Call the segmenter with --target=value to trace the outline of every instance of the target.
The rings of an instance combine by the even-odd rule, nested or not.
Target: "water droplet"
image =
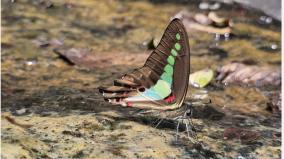
[[[271,47],[271,49],[276,50],[278,47],[278,45],[276,44],[272,44]]]
[[[219,35],[221,34],[215,34],[215,40],[218,41],[219,41],[221,36]]]
[[[228,41],[230,38],[230,33],[225,33],[224,36],[225,37],[225,41]]]
[[[26,61],[25,64],[29,66],[34,65],[38,62],[35,60],[28,60],[30,61]]]
[[[207,10],[209,7],[209,3],[205,2],[201,2],[199,5],[199,9],[203,10]]]
[[[220,3],[215,3],[209,6],[210,11],[211,10],[216,10],[220,9],[221,6]]]
[[[265,21],[266,23],[267,24],[273,23],[272,22],[272,18],[271,17],[267,17]]]
[[[263,24],[271,24],[273,20],[272,17],[266,16],[261,16],[259,19],[260,23]]]
[[[261,21],[265,21],[266,17],[267,16],[261,16],[260,19]]]

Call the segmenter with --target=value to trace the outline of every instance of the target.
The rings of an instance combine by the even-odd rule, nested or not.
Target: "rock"
[[[43,47],[48,47],[50,46],[54,48],[62,46],[64,44],[64,40],[62,39],[58,39],[54,38],[50,40],[49,41],[46,37],[42,36],[39,36],[41,37],[38,37],[34,40],[31,42],[34,44],[38,47],[45,48]]]
[[[17,110],[16,111],[17,116],[18,115],[22,115],[26,113],[28,111],[24,108]]]

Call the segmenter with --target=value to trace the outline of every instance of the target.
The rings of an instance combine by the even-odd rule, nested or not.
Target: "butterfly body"
[[[136,69],[132,72],[125,75],[119,79],[116,79],[113,86],[98,88],[103,95],[105,100],[109,101],[110,103],[124,106],[135,107],[145,109],[170,110],[179,108],[182,104],[187,92],[190,68],[190,58],[189,53],[190,53],[187,33],[182,23],[179,19],[173,19],[168,26],[165,31],[158,46],[151,52],[143,67]]]

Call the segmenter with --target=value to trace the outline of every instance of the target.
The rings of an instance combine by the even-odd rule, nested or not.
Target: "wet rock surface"
[[[176,142],[175,137],[177,121],[172,120],[186,111],[188,105],[184,105],[183,109],[167,112],[159,112],[145,113],[141,110],[112,106],[105,102],[96,89],[100,85],[108,84],[125,73],[143,65],[149,53],[145,44],[155,37],[160,37],[171,18],[183,9],[193,14],[200,13],[206,14],[206,10],[200,9],[200,3],[196,1],[88,1],[40,1],[28,0],[18,1],[2,0],[2,78],[1,147],[1,158],[16,158],[202,158],[280,158],[281,137],[280,106],[280,87],[267,88],[245,87],[236,85],[225,86],[213,80],[210,84],[203,88],[189,88],[186,100],[193,107],[192,118],[196,135],[195,143],[189,140],[185,131],[185,125],[181,123],[179,137]],[[231,18],[234,23],[231,36],[225,40],[221,35],[188,29],[189,39],[192,53],[191,60],[191,73],[210,67],[215,72],[219,66],[224,66],[235,61],[241,62],[259,67],[271,67],[279,69],[281,65],[281,36],[279,23],[259,24],[259,18],[265,15],[260,12],[246,9],[238,5],[221,4],[217,6],[213,3],[208,6],[223,17]],[[54,48],[60,48],[62,54],[69,58],[73,65],[68,64],[58,54],[54,53]],[[229,131],[236,138],[224,139],[224,134]],[[162,117],[163,121],[157,126]],[[91,50],[83,53],[82,50]]]

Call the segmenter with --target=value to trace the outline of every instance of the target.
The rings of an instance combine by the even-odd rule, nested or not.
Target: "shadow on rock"
[[[221,120],[225,115],[224,113],[219,111],[212,106],[208,105],[204,105],[206,106],[193,107],[193,111],[192,118],[200,119],[215,120]]]
[[[10,96],[6,98],[2,101],[2,111],[9,111],[16,116],[27,115],[31,113],[38,114],[42,116],[58,115],[63,116],[68,115],[74,111],[79,111],[79,114],[98,113],[111,110],[121,112],[130,113],[133,111],[120,107],[112,106],[105,102],[100,96],[96,89],[81,90],[70,88],[63,87],[59,88],[55,87],[49,87],[49,89],[42,91],[29,95],[24,96],[21,94],[14,96]]]

